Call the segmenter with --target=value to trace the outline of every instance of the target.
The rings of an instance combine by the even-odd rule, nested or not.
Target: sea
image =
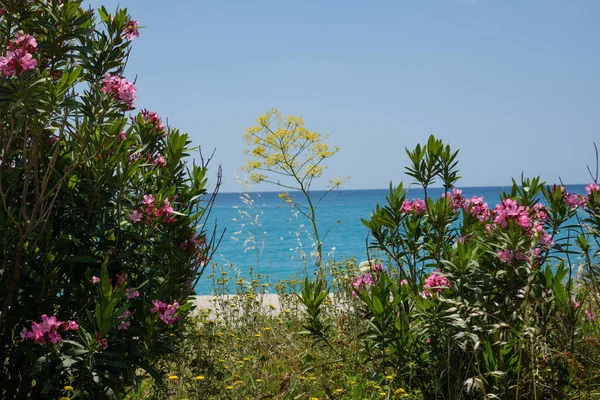
[[[209,274],[223,268],[231,274],[249,275],[250,270],[255,274],[261,274],[261,281],[273,284],[292,277],[302,277],[313,272],[314,262],[310,262],[310,254],[314,250],[310,234],[312,230],[308,219],[296,211],[278,195],[282,192],[247,192],[243,193],[218,193],[205,230],[209,232],[215,231],[223,236],[217,250],[195,289],[197,294],[204,295],[213,293],[214,277]],[[368,230],[360,219],[368,219],[377,204],[383,205],[390,189],[371,189],[367,190],[344,190],[327,193],[323,191],[311,191],[312,201],[319,201],[316,211],[318,228],[321,235],[327,234],[323,240],[323,259],[328,260],[338,260],[353,257],[360,261],[366,260],[367,244],[370,240]],[[501,192],[510,192],[510,187],[461,187],[463,197],[482,196],[491,209],[499,203]],[[569,193],[585,194],[585,185],[565,185]],[[408,191],[407,199],[424,197],[421,188],[412,188]],[[443,194],[443,188],[429,188],[428,195],[436,199]],[[305,202],[300,193],[289,192],[301,205]]]

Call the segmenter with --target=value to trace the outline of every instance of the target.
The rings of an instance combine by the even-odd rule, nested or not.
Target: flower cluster
[[[54,344],[63,340],[61,334],[61,332],[78,330],[78,324],[74,321],[70,321],[64,322],[57,320],[56,316],[48,317],[45,313],[41,317],[42,323],[32,322],[31,331],[24,327],[21,333],[20,332],[21,341],[28,339],[44,345],[48,341]]]
[[[151,313],[159,312],[159,319],[167,325],[171,325],[178,321],[182,317],[173,315],[177,312],[179,307],[179,303],[175,300],[173,304],[169,304],[156,300],[151,300],[154,306],[150,310]]]
[[[488,220],[491,216],[491,212],[488,207],[488,204],[483,202],[483,197],[479,196],[475,196],[470,199],[466,199],[463,206],[463,210],[479,220],[479,222],[483,222]]]
[[[450,282],[447,277],[440,275],[438,270],[438,272],[434,272],[429,276],[425,280],[425,282],[423,286],[425,290],[421,293],[423,297],[427,297],[432,295],[432,293],[442,293],[443,288],[450,288]]]
[[[370,287],[374,282],[372,276],[369,274],[363,274],[363,275],[354,279],[351,283],[353,290],[352,292],[355,297],[358,297],[358,293],[363,289]]]
[[[454,212],[455,212],[459,209],[464,208],[465,204],[465,200],[463,196],[462,195],[462,190],[460,190],[455,188],[450,192],[445,193],[440,197],[444,198],[448,198],[452,207]]]
[[[588,202],[592,205],[596,206],[600,201],[600,186],[595,183],[591,183],[585,187],[588,196],[587,201]]]
[[[525,207],[514,200],[507,198],[493,210],[493,219],[495,226],[499,226],[505,228],[512,222],[517,224],[523,231],[527,235],[532,238],[537,238],[542,248],[547,249],[554,245],[552,236],[544,230],[544,225],[548,218],[545,206],[540,203],[537,203],[531,207]],[[542,254],[540,248],[536,247],[527,255],[522,251],[515,251],[508,249],[501,249],[497,251],[497,255],[502,262],[510,264],[515,260],[525,261],[530,256],[537,258]],[[488,229],[493,228],[489,224]]]
[[[117,321],[118,320],[122,322],[117,326],[117,330],[127,330],[131,326],[131,322],[126,320],[129,315],[131,315],[131,313],[129,310],[125,310],[121,315],[117,317]]]
[[[426,210],[426,206],[425,202],[421,199],[414,199],[411,201],[405,200],[402,205],[400,211],[405,214],[414,212],[418,215],[422,215],[425,211]]]
[[[124,36],[129,40],[132,40],[136,38],[139,38],[139,22],[135,20],[129,20],[127,23],[123,32]]]
[[[160,117],[156,112],[152,112],[145,109],[142,109],[141,113],[144,123],[149,124],[159,133],[165,137],[167,133],[166,128],[162,121]]]
[[[135,108],[134,101],[136,97],[135,96],[137,90],[134,84],[129,82],[124,78],[120,78],[117,76],[113,76],[108,73],[106,73],[102,82],[103,84],[101,91],[105,93],[110,94],[117,100],[125,102],[129,107],[131,109]]]
[[[0,57],[0,70],[4,76],[8,77],[34,69],[37,65],[37,61],[34,59],[32,54],[36,52],[37,48],[37,43],[35,38],[30,35],[21,35],[10,42],[8,51],[5,56]]]
[[[173,217],[174,211],[168,198],[164,199],[161,207],[157,207],[155,203],[155,196],[151,194],[143,195],[143,199],[142,203],[144,206],[141,210],[137,209],[132,211],[129,218],[132,222],[140,222],[145,217],[147,224],[151,224],[154,218],[160,218],[164,217],[164,223],[172,223],[177,220]]]

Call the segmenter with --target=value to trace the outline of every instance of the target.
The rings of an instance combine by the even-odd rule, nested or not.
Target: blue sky
[[[216,150],[213,163],[223,165],[224,179],[223,191],[241,191],[234,177],[244,163],[242,134],[258,117],[273,106],[285,114],[302,115],[309,130],[330,134],[329,143],[343,148],[331,161],[324,178],[351,175],[345,189],[380,188],[409,179],[402,172],[408,160],[403,149],[425,141],[431,132],[460,151],[461,180],[458,186],[507,185],[512,177],[541,175],[547,182],[588,183],[586,164],[594,164],[593,140],[600,141],[600,32],[598,1],[508,0],[399,0],[205,1],[107,0],[87,2],[94,7],[105,4],[110,10],[121,4],[145,27],[134,44],[126,75],[131,80],[137,76],[138,98],[137,107],[157,111],[169,124],[189,133],[206,154]],[[255,190],[275,190],[265,183]]]

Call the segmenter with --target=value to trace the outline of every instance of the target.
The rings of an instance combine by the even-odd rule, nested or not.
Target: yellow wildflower
[[[175,381],[179,379],[180,378],[176,375],[171,375],[166,379],[173,381]]]
[[[198,375],[200,376],[196,376],[195,379],[199,381],[202,380],[203,380],[206,378],[202,375]]]
[[[67,391],[72,391],[75,389],[72,386],[68,385],[64,387],[64,390]]]

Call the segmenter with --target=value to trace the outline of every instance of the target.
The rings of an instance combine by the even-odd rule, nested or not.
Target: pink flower
[[[402,205],[400,211],[403,213],[409,213],[414,212],[418,215],[422,215],[425,211],[426,210],[426,206],[425,202],[421,199],[414,199],[411,201],[405,200]]]
[[[128,300],[129,299],[136,298],[140,296],[139,291],[135,290],[135,288],[127,288],[126,291]]]
[[[404,279],[399,282],[399,286],[403,286],[408,284],[408,283],[407,279]]]
[[[573,301],[572,303],[575,310],[579,308],[581,305],[581,303],[579,302]]]
[[[172,324],[178,321],[181,317],[173,315],[177,312],[179,307],[179,303],[175,300],[173,304],[169,304],[156,300],[151,300],[154,306],[150,310],[151,313],[159,312],[159,318],[164,324],[168,325]]]
[[[145,195],[144,194],[142,203],[145,205],[154,205],[155,201],[155,199],[154,195],[150,194],[149,195]]]
[[[462,195],[462,190],[460,190],[455,188],[450,192],[449,192],[442,194],[442,198],[447,198],[451,201],[450,202],[452,208],[455,213],[458,209],[466,207],[465,206],[465,200],[463,196]]]
[[[551,235],[544,231],[541,234],[539,241],[542,246],[550,247],[554,245],[554,243]]]
[[[377,273],[378,274],[382,273],[384,270],[383,266],[380,264],[373,264],[372,267],[373,272]]]
[[[125,132],[120,132],[118,136],[118,141],[121,142],[125,141],[127,136]]]
[[[413,207],[413,203],[411,201],[405,200],[402,205],[400,211],[403,213],[409,213],[411,212]]]
[[[131,312],[129,310],[125,310],[121,315],[116,318],[120,320],[125,318],[129,316],[130,314],[131,316]]]
[[[99,344],[105,349],[108,347],[108,342],[106,338],[96,338],[96,342]]]
[[[37,49],[37,43],[35,38],[30,35],[20,35],[9,43],[8,50],[5,56],[0,57],[0,70],[3,74],[5,76],[9,77],[19,72],[23,73],[33,69],[37,66],[37,62],[33,57],[32,53],[35,53]]]
[[[588,195],[588,196],[595,192],[599,192],[600,190],[600,186],[595,183],[590,183],[590,184],[585,187],[587,188],[585,188]]]
[[[134,105],[135,95],[137,90],[135,86],[124,78],[120,78],[116,76],[112,76],[108,73],[106,73],[102,82],[103,86],[101,90],[103,92],[111,95],[115,100],[119,100],[124,102],[128,105],[131,110],[136,106]]]
[[[155,159],[155,164],[160,167],[166,167],[166,161],[164,157],[159,153],[157,153],[156,160]]]
[[[437,272],[433,272],[432,274],[425,279],[424,288],[429,293],[433,292],[436,293],[442,293],[443,289],[450,287],[450,281],[446,277],[441,275]]]
[[[513,256],[511,251],[507,249],[503,249],[505,250],[499,250],[498,249],[497,254],[501,261],[505,263],[510,264],[512,263]]]
[[[120,323],[117,327],[118,330],[126,330],[131,326],[131,322],[130,321],[127,321]]]
[[[575,194],[564,193],[564,197],[565,203],[567,207],[568,207],[572,210],[574,210],[578,207],[585,207],[586,202],[586,198],[582,196]]]
[[[584,310],[584,314],[586,319],[592,321],[590,320],[594,320],[596,316],[595,313],[589,310]]]
[[[135,222],[139,222],[142,220],[143,216],[143,214],[137,210],[133,210],[135,211],[132,211],[129,217],[130,220],[135,223]]]
[[[416,214],[418,215],[422,215],[426,210],[426,205],[423,199],[416,199],[414,200],[413,201],[413,208]]]
[[[100,282],[100,278],[96,276],[92,276],[91,281],[90,279],[91,283],[95,284],[99,282]]]
[[[33,69],[37,66],[37,62],[30,53],[26,53],[19,58],[18,59],[19,63],[21,67],[22,72],[25,72]]]
[[[74,321],[62,322],[57,320],[56,316],[49,317],[45,314],[41,315],[42,323],[32,322],[31,327],[31,331],[28,331],[25,327],[20,333],[21,341],[28,339],[41,344],[45,344],[47,340],[51,343],[55,344],[63,340],[60,332],[72,330],[78,330],[78,324]]]
[[[490,210],[488,208],[488,204],[483,202],[483,197],[475,196],[470,199],[467,199],[463,208],[464,210],[469,212],[472,216],[477,218],[481,223],[489,219],[491,214]]]
[[[136,38],[139,38],[139,22],[135,20],[129,20],[124,30],[124,35],[128,40],[132,40]]]
[[[145,109],[141,111],[141,112],[144,123],[149,123],[156,131],[166,137],[166,128],[158,114],[155,112],[151,112]]]
[[[78,324],[74,321],[69,320],[67,323],[66,330],[74,331],[79,329],[79,328]]]

